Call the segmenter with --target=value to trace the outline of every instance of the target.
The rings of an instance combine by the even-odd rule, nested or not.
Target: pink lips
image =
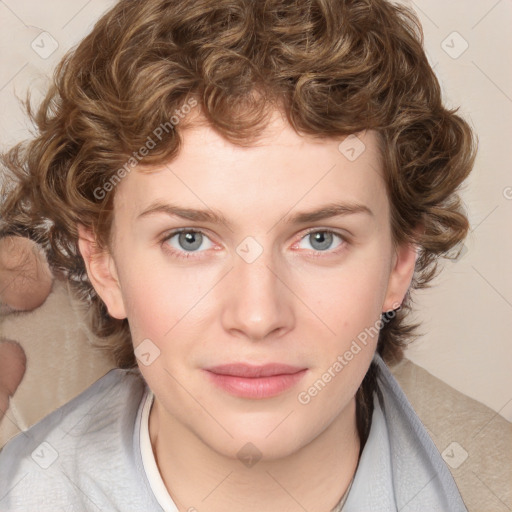
[[[239,397],[259,399],[275,396],[294,386],[304,375],[308,369],[281,364],[274,363],[261,366],[257,366],[240,363],[235,363],[206,368],[205,371],[214,384],[223,389],[231,394]]]

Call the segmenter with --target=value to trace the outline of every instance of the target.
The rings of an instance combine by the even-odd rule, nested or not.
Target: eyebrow
[[[231,228],[231,224],[222,214],[211,209],[194,209],[172,204],[163,203],[157,201],[144,210],[137,216],[137,220],[149,216],[157,214],[165,214],[170,216],[177,217],[187,220],[199,222],[208,222],[216,224],[224,224]],[[349,203],[330,203],[314,210],[299,212],[292,215],[285,215],[281,220],[286,224],[302,224],[326,219],[338,216],[345,216],[353,214],[364,214],[374,217],[374,213],[365,205],[351,202]]]

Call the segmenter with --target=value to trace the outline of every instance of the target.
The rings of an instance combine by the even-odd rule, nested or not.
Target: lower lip
[[[276,396],[296,385],[303,377],[307,370],[305,369],[293,374],[286,374],[256,378],[248,378],[236,376],[217,374],[207,371],[206,372],[215,385],[233,395],[244,398],[261,399]]]

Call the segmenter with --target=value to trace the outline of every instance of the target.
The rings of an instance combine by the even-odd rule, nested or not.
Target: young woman
[[[53,271],[65,274],[92,306],[92,329],[115,355],[118,366],[73,400],[9,442],[0,455],[0,507],[5,510],[242,511],[466,511],[449,470],[386,365],[398,361],[416,326],[408,324],[411,290],[426,286],[435,274],[437,260],[463,241],[469,224],[456,192],[474,164],[474,141],[467,123],[442,105],[439,85],[422,49],[421,31],[412,12],[384,1],[295,0],[197,2],[192,0],[123,0],[101,18],[92,31],[58,66],[54,84],[34,116],[39,132],[35,139],[3,155],[11,185],[1,208],[5,234],[27,234],[45,248]]]

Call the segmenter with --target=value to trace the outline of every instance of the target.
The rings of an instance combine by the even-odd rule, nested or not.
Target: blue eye
[[[208,245],[202,249],[210,249],[213,244],[205,233],[200,230],[183,228],[174,231],[166,235],[161,242],[172,255],[178,258],[188,259],[194,257],[196,258],[201,256],[193,256],[194,253],[201,253],[205,251],[199,250],[205,241],[208,241]],[[346,239],[338,233],[327,229],[312,228],[302,237],[299,242],[311,240],[310,244],[310,248],[313,252],[313,257],[322,257],[324,252],[328,255],[337,254],[344,249],[347,244]],[[341,241],[334,249],[330,249],[336,236]]]
[[[307,241],[311,240],[310,244],[312,249],[316,251],[324,252],[328,252],[332,245],[335,238],[336,237],[343,241],[337,245],[335,249],[344,243],[344,238],[339,234],[333,231],[329,230],[322,229],[318,230],[311,230],[301,239]]]
[[[162,241],[169,245],[172,247],[171,252],[178,257],[187,258],[191,257],[188,253],[199,252],[203,251],[197,251],[201,246],[204,240],[209,240],[206,235],[206,234],[199,230],[183,229],[181,230],[176,230],[165,237]],[[176,236],[177,248],[175,244],[170,243]],[[207,249],[211,247],[211,241],[210,245]]]

